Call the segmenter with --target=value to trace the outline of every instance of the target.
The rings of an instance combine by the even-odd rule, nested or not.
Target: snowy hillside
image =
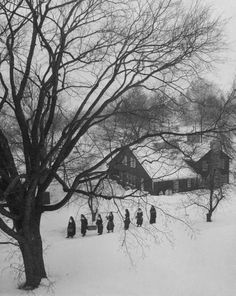
[[[206,223],[204,215],[196,208],[188,212],[175,208],[185,196],[181,195],[154,197],[150,201],[174,214],[177,210],[180,215],[192,220],[191,229],[175,220],[165,218],[159,210],[157,217],[156,232],[148,222],[144,212],[144,225],[141,229],[132,224],[129,231],[124,232],[122,223],[117,213],[117,209],[113,202],[103,202],[101,211],[104,219],[106,211],[115,210],[115,232],[107,234],[105,230],[102,236],[97,236],[96,231],[89,231],[85,237],[80,236],[79,214],[86,213],[86,208],[81,204],[67,206],[60,211],[48,214],[44,214],[42,222],[42,233],[45,250],[45,259],[49,280],[44,282],[40,288],[30,294],[17,289],[17,282],[23,280],[19,276],[18,256],[13,246],[9,252],[9,246],[1,246],[0,261],[1,270],[0,285],[0,296],[25,295],[44,296],[48,295],[65,296],[182,296],[234,296],[236,292],[236,258],[235,254],[236,244],[236,194],[231,191],[231,198],[222,205],[214,216],[212,223]],[[77,226],[77,233],[74,239],[65,239],[68,218],[71,214],[76,218]],[[126,201],[122,211],[127,206],[130,210],[133,223],[135,207],[130,208],[130,202]],[[10,259],[12,268],[7,268]],[[157,235],[153,237],[150,233]]]

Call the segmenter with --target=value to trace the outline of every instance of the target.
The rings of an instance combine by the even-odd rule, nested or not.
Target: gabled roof
[[[197,173],[184,161],[183,156],[177,149],[156,149],[151,142],[150,143],[146,143],[142,145],[137,145],[131,149],[130,149],[139,162],[143,167],[153,181],[160,181],[178,179],[193,178],[197,178]]]
[[[205,154],[209,152],[211,148],[209,142],[206,142],[202,143],[195,143],[192,145],[191,145],[184,143],[181,145],[181,149],[183,150],[185,154],[185,158],[191,159],[191,160],[195,162],[202,158]]]
[[[196,162],[198,161],[205,155],[209,152],[211,151],[212,147],[211,141],[210,140],[199,143],[195,143],[191,145],[184,143],[181,144],[181,148],[185,153],[185,158],[189,159],[192,161]],[[226,156],[230,158],[224,150],[222,146],[220,149]]]

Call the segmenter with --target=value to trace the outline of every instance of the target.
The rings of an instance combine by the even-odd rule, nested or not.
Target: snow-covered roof
[[[202,158],[205,154],[209,152],[211,148],[210,146],[210,142],[209,141],[207,142],[199,143],[195,143],[191,145],[190,144],[182,143],[180,148],[184,151],[185,157],[186,158],[188,158],[194,161],[197,161]]]
[[[155,149],[151,143],[149,144],[146,143],[145,145],[137,145],[131,149],[133,153],[148,174],[154,181],[160,181],[178,179],[193,178],[197,177],[197,173],[192,170],[183,159],[183,155],[177,150],[171,149]]]
[[[224,148],[220,143],[220,142],[213,138],[209,138],[205,139],[203,137],[203,141],[199,143],[190,144],[188,143],[181,143],[180,146],[181,150],[183,150],[185,154],[185,158],[190,159],[196,162],[199,160],[206,154],[216,145],[220,145],[220,150],[226,154],[227,154]]]

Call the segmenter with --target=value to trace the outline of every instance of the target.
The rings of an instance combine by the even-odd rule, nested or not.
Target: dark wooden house
[[[144,191],[146,191],[153,195],[166,194],[171,194],[174,192],[185,192],[208,187],[209,177],[214,170],[215,184],[218,186],[229,182],[229,163],[230,159],[227,154],[220,150],[212,147],[207,151],[199,147],[198,152],[193,155],[188,159],[183,159],[179,152],[172,149],[157,149],[151,145],[144,145],[142,146],[138,146],[131,149],[125,149],[115,156],[113,160],[110,163],[108,172],[111,179],[115,180],[125,188],[135,188]]]
[[[210,186],[218,187],[224,184],[228,184],[229,182],[230,159],[230,158],[221,148],[218,144],[213,142],[211,145],[211,149],[197,160],[196,161],[192,160],[186,160],[189,166],[193,168],[197,172],[199,176],[199,181],[198,188],[207,188]],[[211,183],[214,182],[214,184]]]

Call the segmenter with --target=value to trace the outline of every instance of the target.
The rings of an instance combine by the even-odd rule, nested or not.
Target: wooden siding
[[[134,155],[129,149],[120,152],[110,163],[109,169],[108,171],[110,178],[115,180],[125,188],[131,187],[144,190],[152,194],[153,192],[152,185],[152,181],[148,174],[138,160]],[[132,159],[134,159],[137,166],[133,167],[132,168]],[[127,164],[124,163],[124,162],[125,156],[127,160]],[[135,181],[136,182],[132,182],[132,177]]]
[[[196,172],[202,176],[202,180],[203,184],[200,185],[201,188],[206,187],[207,187],[207,181],[210,174],[213,168],[214,167],[216,171],[216,176],[218,185],[223,185],[221,184],[229,183],[229,170],[230,160],[229,156],[224,153],[224,152],[220,151],[218,156],[219,160],[218,162],[213,165],[211,161],[214,161],[214,156],[212,150],[211,150],[203,156],[200,160],[196,162],[191,165],[195,170]]]
[[[198,179],[196,178],[188,178],[184,179],[180,179],[164,181],[160,181],[154,182],[154,193],[155,195],[164,194],[168,194],[168,191],[175,192],[185,192],[194,190],[198,188]],[[175,183],[178,182],[178,187],[177,189]]]

